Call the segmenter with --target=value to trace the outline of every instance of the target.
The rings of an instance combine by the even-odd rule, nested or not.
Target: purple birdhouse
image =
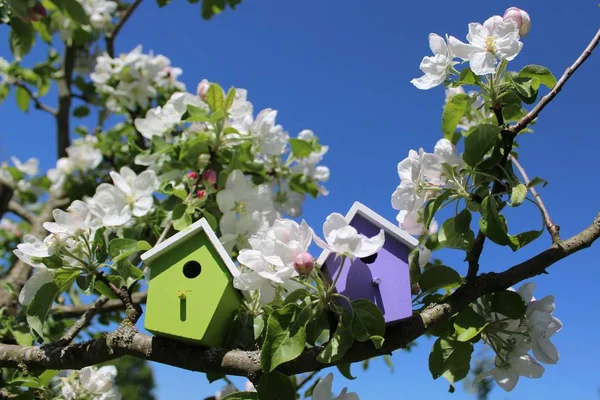
[[[368,237],[376,236],[382,228],[385,233],[385,242],[383,248],[376,254],[367,258],[346,259],[342,272],[336,284],[336,291],[352,300],[366,299],[376,304],[382,312],[387,325],[412,316],[411,290],[408,260],[408,253],[419,244],[416,239],[359,202],[355,202],[346,216],[347,222],[360,233]],[[319,258],[318,262],[326,276],[332,281],[340,266],[341,257],[336,258],[329,250],[324,250]]]

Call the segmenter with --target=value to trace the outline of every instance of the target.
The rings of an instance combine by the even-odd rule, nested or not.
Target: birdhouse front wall
[[[367,264],[357,258],[354,260],[346,259],[340,276],[336,284],[336,291],[348,297],[352,300],[361,299],[366,299],[376,304],[381,310],[387,324],[412,316],[412,308],[408,256],[410,249],[386,232],[384,246],[378,253],[374,263]],[[350,223],[358,232],[370,237],[378,234],[380,229],[358,213]],[[333,253],[327,258],[323,269],[331,281],[340,267],[341,258],[336,259]]]
[[[204,232],[199,232],[160,255],[150,262],[150,277],[145,322],[145,329],[159,336],[164,336],[212,347],[221,346],[234,315],[241,303],[241,297],[232,285],[232,278],[226,266]]]

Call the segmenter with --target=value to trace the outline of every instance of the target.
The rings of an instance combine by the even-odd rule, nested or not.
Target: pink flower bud
[[[506,21],[513,21],[517,24],[519,31],[519,36],[525,36],[530,30],[531,26],[531,22],[530,17],[528,13],[516,7],[509,7],[505,12],[503,19]]]
[[[216,184],[214,184],[213,187],[214,190],[217,191],[219,190],[219,186]]]
[[[197,191],[197,198],[199,199],[203,199],[206,195],[206,191],[204,190],[201,190]]]
[[[210,86],[210,83],[205,79],[204,79],[198,84],[197,89],[197,95],[204,101],[206,97],[206,94]]]
[[[188,177],[189,179],[193,179],[193,180],[197,179],[197,175],[196,172],[192,171],[188,173]]]
[[[311,273],[314,267],[315,261],[311,254],[307,252],[303,252],[295,256],[294,263],[295,268],[298,273],[307,275]]]
[[[203,172],[202,178],[206,183],[211,184],[211,185],[216,183],[217,178],[217,174],[215,170],[209,169]]]

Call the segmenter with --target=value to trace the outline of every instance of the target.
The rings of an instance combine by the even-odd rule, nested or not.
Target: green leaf
[[[131,287],[133,284],[144,277],[143,272],[138,268],[132,264],[129,260],[125,259],[121,259],[117,262],[113,262],[110,267],[115,270],[124,280],[127,288]]]
[[[498,212],[495,196],[488,196],[481,202],[481,217],[479,223],[481,231],[491,240],[495,243],[504,246],[509,245],[510,241],[505,220]]]
[[[543,234],[544,228],[539,230],[533,230],[520,233],[516,235],[509,235],[510,242],[509,245],[513,251],[515,251],[521,248],[535,240]]]
[[[303,352],[306,339],[306,332],[305,327],[308,321],[308,317],[307,313],[303,312],[303,308],[295,304],[288,304],[283,308],[275,311],[268,317],[266,332],[261,354],[261,364],[264,371],[271,372],[282,363],[290,361],[296,358]]]
[[[202,5],[202,18],[207,20],[220,13],[228,6],[234,9],[243,0],[203,0]],[[192,2],[196,2],[199,0],[187,0]]]
[[[88,116],[90,113],[89,107],[82,105],[77,107],[73,110],[73,116],[77,118],[82,118]]]
[[[458,313],[454,321],[454,327],[456,335],[456,339],[461,342],[469,341],[480,333],[487,325],[484,317],[474,311],[472,308],[469,307]]]
[[[291,138],[289,141],[292,150],[292,154],[297,158],[304,158],[309,156],[313,151],[313,147],[311,143],[307,141],[300,139],[295,138]]]
[[[462,282],[462,278],[458,272],[447,266],[440,265],[438,266],[431,266],[424,271],[419,281],[419,286],[423,292],[428,291],[432,292],[441,289],[459,286]]]
[[[386,354],[385,353],[382,357],[385,363],[388,367],[389,368],[391,373],[395,373],[394,372],[395,369],[391,358],[390,355]]]
[[[331,339],[325,348],[317,357],[317,361],[324,363],[334,363],[343,357],[353,344],[354,338],[352,333],[351,316],[345,308],[339,316],[338,326]]]
[[[212,83],[210,86],[206,94],[206,102],[209,106],[211,111],[214,113],[218,111],[224,111],[224,105],[223,90],[218,84]]]
[[[440,229],[438,233],[438,240],[441,245],[448,248],[467,250],[470,250],[474,241],[474,234],[470,227],[471,221],[471,212],[465,208],[457,215],[445,221]]]
[[[228,111],[231,107],[232,106],[235,99],[236,91],[234,87],[231,87],[228,92],[225,100],[224,107],[224,111]]]
[[[419,253],[420,251],[418,247],[415,247],[409,254],[409,271],[411,286],[419,282],[421,275],[421,267],[419,261]]]
[[[76,279],[77,286],[82,290],[84,294],[89,295],[94,291],[94,289],[96,277],[95,275],[79,275]]]
[[[63,7],[62,10],[68,14],[70,18],[76,22],[80,25],[89,25],[90,22],[87,14],[81,3],[76,0],[60,0]]]
[[[161,8],[171,3],[172,0],[156,0],[159,7],[161,7]]]
[[[289,377],[277,371],[273,371],[262,375],[258,385],[258,395],[261,400],[296,400],[296,391]]]
[[[23,21],[20,18],[16,17],[11,19],[10,46],[11,51],[15,57],[16,61],[20,61],[23,57],[29,53],[35,41],[35,33],[32,25]]]
[[[290,179],[288,183],[291,190],[300,193],[308,193],[311,197],[315,198],[319,195],[319,190],[317,186],[313,181],[302,174],[294,174]]]
[[[27,308],[26,315],[27,322],[33,331],[35,331],[39,337],[43,337],[43,324],[54,301],[54,300],[61,290],[59,288],[55,283],[51,282],[45,284],[40,288]]]
[[[217,218],[211,213],[204,209],[203,208],[202,213],[203,217],[206,219],[210,227],[215,231],[217,231],[219,224]]]
[[[184,213],[182,217],[176,220],[173,220],[173,228],[178,231],[182,231],[183,230],[192,224],[192,219],[190,215],[186,213]]]
[[[18,345],[23,346],[31,346],[33,343],[33,337],[29,329],[24,325],[20,325],[16,327],[10,327],[10,330]]]
[[[521,69],[518,75],[519,77],[530,78],[537,78],[540,82],[542,84],[551,89],[555,86],[557,82],[555,78],[548,68],[542,66],[536,65],[527,65]]]
[[[525,315],[526,309],[527,306],[519,294],[513,291],[506,290],[501,292],[497,292],[492,295],[491,305],[493,311],[512,319],[519,319]]]
[[[28,92],[23,88],[19,86],[15,88],[15,97],[17,105],[23,112],[28,112],[30,103],[30,96]]]
[[[116,238],[111,240],[108,247],[108,253],[112,256],[113,262],[117,262],[127,257],[136,252],[149,250],[151,246],[148,242],[144,241],[139,241],[132,239],[120,238]]]
[[[436,213],[440,208],[445,201],[454,193],[450,190],[446,190],[440,195],[437,198],[429,200],[425,206],[424,211],[424,219],[425,229],[429,229],[429,227]]]
[[[353,377],[351,373],[351,364],[349,363],[341,363],[343,364],[338,364],[337,367],[340,373],[346,378],[350,380],[353,380],[357,377]]]
[[[385,341],[385,339],[383,336],[375,335],[373,336],[371,336],[370,339],[373,343],[375,348],[378,349],[380,349]]]
[[[488,124],[481,124],[474,131],[465,138],[465,150],[463,154],[463,158],[466,163],[471,166],[476,166],[483,158],[494,146],[499,136],[500,128],[494,125]]]
[[[4,83],[0,83],[0,104],[5,100],[8,95],[10,91],[10,87],[8,84]]]
[[[438,338],[433,346],[429,358],[429,369],[434,379],[444,376],[451,384],[465,378],[470,368],[470,361],[473,350],[473,344],[466,342],[453,341],[446,338]]]
[[[351,325],[352,327],[352,333],[356,339],[361,342],[366,342],[373,336],[379,336],[383,337],[385,334],[385,321],[380,309],[373,303],[365,299],[359,299],[351,302],[353,312]]]
[[[49,30],[48,26],[50,22],[47,23],[45,19],[44,19],[40,21],[34,21],[33,24],[34,29],[38,32],[42,40],[46,43],[50,45],[52,41],[52,35]]]
[[[538,177],[534,177],[534,178],[530,180],[531,181],[527,184],[527,188],[531,188],[541,184],[543,188],[544,187],[548,184],[548,182]]]
[[[254,392],[238,392],[236,393],[230,394],[222,398],[222,400],[257,400],[260,398],[259,397],[258,393]]]
[[[322,345],[330,340],[330,336],[331,334],[327,316],[327,313],[320,309],[318,309],[315,313],[313,317],[309,322],[306,329],[307,333],[307,343],[313,345],[318,346]]]
[[[454,96],[445,104],[442,116],[442,130],[444,137],[449,140],[452,140],[457,127],[460,121],[467,111],[472,102],[471,97],[466,94],[458,94]]]
[[[525,199],[526,198],[528,189],[525,185],[521,183],[516,186],[515,185],[512,189],[510,206],[516,207],[522,204]]]
[[[519,96],[515,93],[511,91],[507,93],[502,99],[503,104],[502,113],[505,122],[517,121],[524,116],[527,112],[522,106],[522,102]]]
[[[255,334],[254,317],[244,310],[240,310],[236,315],[226,335],[225,342],[227,348],[248,349],[254,344]]]
[[[480,83],[480,78],[472,72],[472,70],[468,67],[467,67],[462,70],[461,70],[457,83],[459,85],[474,85],[478,84],[479,81]]]

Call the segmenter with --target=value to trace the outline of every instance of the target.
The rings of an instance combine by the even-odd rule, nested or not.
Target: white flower
[[[247,90],[239,88],[236,91],[233,103],[229,111],[230,116],[229,125],[237,130],[240,134],[245,135],[250,131],[253,121],[253,106],[251,102],[247,101]]]
[[[396,218],[401,229],[412,235],[421,235],[427,232],[432,233],[437,232],[439,225],[435,219],[430,222],[429,230],[425,229],[424,218],[424,200],[421,200],[421,207],[412,211],[404,210],[400,210]]]
[[[520,376],[531,378],[540,378],[544,372],[544,367],[537,363],[532,357],[527,354],[520,355],[516,354],[510,354],[505,363],[496,356],[495,363],[495,368],[480,375],[478,379],[491,375],[499,386],[504,390],[508,392],[512,391],[516,385]]]
[[[54,234],[61,236],[69,236],[76,235],[85,231],[92,230],[98,226],[93,217],[86,203],[76,199],[69,207],[66,212],[59,209],[53,210],[53,215],[55,222],[45,222],[43,225],[45,229]],[[91,236],[93,233],[87,233]]]
[[[11,220],[7,218],[3,218],[1,219],[0,220],[0,229],[4,230],[7,233],[15,237],[21,236],[21,232],[16,223]]]
[[[318,165],[322,160],[324,156],[328,151],[329,147],[322,144],[320,150],[312,152],[306,157],[296,160],[296,164],[291,167],[292,172],[302,174],[313,179],[318,182],[328,182],[330,175],[330,171],[328,167],[320,165]],[[298,139],[299,139],[311,142],[315,136],[311,130],[303,130],[298,135]],[[318,184],[318,190],[321,195],[327,195],[328,191],[322,186]]]
[[[451,49],[447,45],[444,39],[437,34],[431,33],[429,36],[429,44],[434,56],[428,56],[424,57],[419,67],[424,74],[422,77],[411,80],[411,83],[419,89],[424,90],[430,89],[439,85],[445,81],[447,75],[448,69],[457,63],[453,61],[453,55]]]
[[[239,249],[243,249],[248,247],[248,239],[254,234],[262,230],[267,229],[274,218],[271,213],[256,210],[250,211],[240,214],[233,212],[225,213],[222,217],[219,224],[221,232],[220,241],[229,253],[235,245]]]
[[[315,386],[313,390],[312,399],[315,400],[360,400],[357,394],[353,392],[347,394],[347,389],[343,388],[339,396],[333,397],[332,390],[333,373],[329,373],[326,377],[320,380]]]
[[[436,185],[440,183],[441,173],[441,165],[439,157],[435,154],[427,153],[421,148],[418,153],[410,149],[408,157],[400,162],[397,167],[399,176],[401,180],[400,184],[392,195],[392,207],[397,210],[404,210],[410,213],[422,207],[428,194],[426,188],[429,184]]]
[[[476,23],[470,23],[467,38],[470,44],[466,44],[451,36],[448,41],[451,51],[457,56],[470,62],[471,70],[477,75],[494,74],[495,70],[497,59],[511,61],[516,57],[522,48],[517,25],[513,20],[504,20],[499,16],[494,16],[485,21],[483,25]]]
[[[354,227],[350,226],[346,219],[340,213],[334,213],[329,215],[323,225],[323,232],[326,242],[314,235],[315,244],[324,249],[328,249],[338,254],[353,258],[355,257],[362,258],[367,257],[376,253],[383,247],[385,236],[384,230],[382,228],[378,235],[369,238],[359,233]]]
[[[257,138],[259,151],[263,156],[279,156],[284,152],[288,142],[289,137],[281,125],[275,125],[275,119],[278,111],[270,109],[265,109],[258,114],[251,127],[252,134]]]
[[[88,203],[94,214],[101,218],[104,225],[111,226],[119,226],[128,222],[132,216],[141,217],[146,215],[152,207],[153,203],[153,192],[157,190],[160,185],[155,172],[148,170],[136,175],[134,171],[127,167],[122,167],[119,173],[111,170],[110,175],[113,180],[114,186],[109,184],[103,184],[99,185],[93,198]]]
[[[434,154],[438,155],[440,163],[446,163],[452,166],[457,166],[461,169],[464,165],[464,162],[458,154],[457,148],[447,139],[444,138],[439,140],[436,144],[434,148]]]
[[[168,131],[174,128],[180,121],[187,109],[187,105],[193,105],[200,108],[206,108],[206,104],[201,101],[200,98],[189,93],[179,92],[175,92],[163,107],[159,106],[147,111],[145,118],[136,118],[134,122],[136,129],[145,137],[150,139],[154,136],[163,136]]]
[[[73,372],[69,377],[59,379],[62,381],[61,393],[65,400],[91,399],[92,400],[121,400],[122,396],[114,385],[115,378],[117,374],[117,369],[113,366],[104,366],[99,369],[95,367],[87,367],[77,372]]]
[[[29,158],[25,163],[21,163],[19,159],[13,156],[11,160],[17,169],[24,174],[28,175],[28,176],[32,177],[38,174],[39,170],[39,160],[35,158]]]

